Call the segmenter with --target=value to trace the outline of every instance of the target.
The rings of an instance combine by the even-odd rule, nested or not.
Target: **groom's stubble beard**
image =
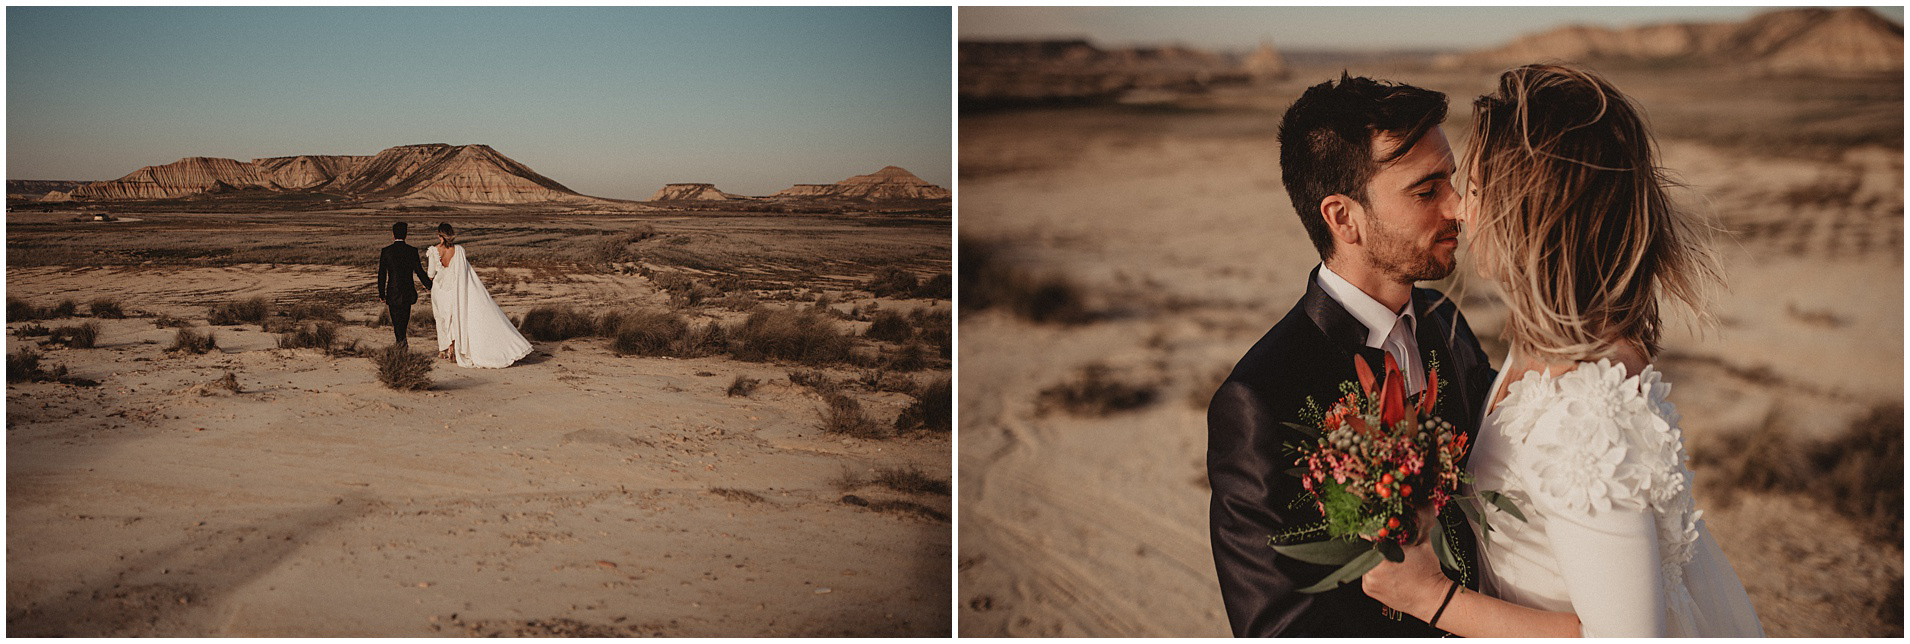
[[[1403,283],[1444,279],[1453,272],[1457,262],[1456,253],[1442,260],[1434,250],[1395,228],[1388,226],[1368,212],[1366,234],[1368,259],[1373,268]],[[1458,234],[1458,222],[1449,222],[1442,230],[1442,236]]]

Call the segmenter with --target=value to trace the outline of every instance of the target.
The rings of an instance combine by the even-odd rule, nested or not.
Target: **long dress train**
[[[432,278],[432,306],[440,352],[454,346],[457,363],[462,367],[505,368],[529,354],[533,348],[493,300],[468,262],[463,246],[454,246],[449,266],[443,263],[438,245],[429,249],[427,266]]]

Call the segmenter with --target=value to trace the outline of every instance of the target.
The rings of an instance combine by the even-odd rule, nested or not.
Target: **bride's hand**
[[[1379,564],[1362,577],[1362,587],[1369,596],[1394,609],[1422,619],[1429,619],[1452,582],[1443,574],[1431,544],[1430,531],[1441,529],[1436,517],[1429,508],[1422,508],[1417,514],[1419,531],[1414,543],[1403,547],[1404,559],[1397,563],[1382,559]]]

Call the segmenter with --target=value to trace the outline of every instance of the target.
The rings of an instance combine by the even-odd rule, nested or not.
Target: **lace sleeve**
[[[1663,637],[1668,631],[1658,516],[1652,506],[1656,465],[1661,462],[1665,421],[1653,413],[1652,382],[1625,377],[1623,367],[1602,363],[1585,365],[1557,379],[1556,395],[1531,416],[1524,459],[1516,466],[1527,483],[1531,501],[1547,518],[1547,533],[1585,636],[1618,637]]]
[[[438,247],[434,245],[430,247],[427,253],[427,272],[429,277],[434,280],[438,279],[438,275],[441,269],[441,263],[438,256]]]

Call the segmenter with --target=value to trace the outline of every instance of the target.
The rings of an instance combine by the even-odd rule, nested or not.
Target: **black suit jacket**
[[[1383,351],[1363,346],[1368,330],[1317,285],[1318,268],[1308,278],[1306,293],[1287,315],[1252,347],[1216,393],[1208,410],[1209,438],[1207,458],[1211,488],[1210,533],[1223,597],[1235,636],[1437,636],[1443,633],[1410,616],[1396,622],[1381,615],[1383,606],[1363,593],[1358,579],[1334,590],[1312,595],[1295,592],[1322,579],[1337,566],[1314,565],[1278,555],[1269,545],[1270,537],[1323,519],[1297,478],[1285,472],[1295,466],[1295,454],[1286,446],[1301,444],[1305,436],[1281,423],[1297,421],[1310,396],[1323,410],[1339,397],[1339,383],[1357,380],[1353,356],[1365,358],[1375,374],[1383,374]],[[1494,373],[1457,306],[1435,290],[1413,289],[1421,356],[1437,358],[1441,385],[1436,413],[1469,434],[1473,433]],[[1440,518],[1467,570],[1450,574],[1476,589],[1476,541],[1458,508],[1450,505]]]
[[[414,274],[427,290],[432,286],[417,249],[401,241],[395,241],[381,250],[376,287],[380,298],[391,304],[405,305],[414,304],[418,299],[417,292],[410,278]]]

